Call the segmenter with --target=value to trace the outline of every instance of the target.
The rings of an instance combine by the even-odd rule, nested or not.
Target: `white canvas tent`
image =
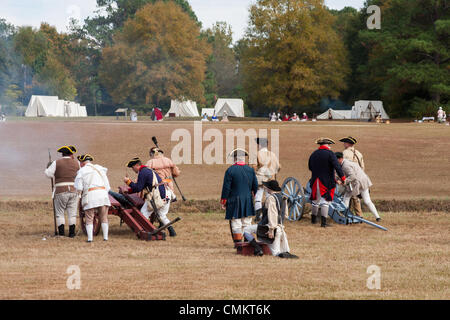
[[[352,109],[352,119],[374,119],[381,114],[382,119],[386,120],[390,118],[389,117],[385,110],[383,106],[383,101],[373,101],[361,100],[356,102]]]
[[[317,119],[322,120],[332,119],[335,120],[342,120],[351,119],[352,117],[352,110],[335,110],[330,108],[325,112],[318,116],[317,115]]]
[[[233,117],[245,117],[244,110],[244,101],[241,99],[218,99],[216,103],[215,108],[216,116],[223,116],[224,112],[225,110],[227,114],[227,115]]]
[[[26,117],[44,117],[59,116],[58,111],[58,96],[34,96],[34,94],[31,98],[26,111],[25,114]]]
[[[181,102],[177,100],[172,100],[170,109],[165,116],[169,117],[170,114],[175,114],[176,117],[198,117],[201,115],[199,115],[197,106],[196,102],[192,101],[183,101]]]
[[[215,109],[213,108],[202,108],[201,112],[201,116],[203,116],[206,112],[206,114],[208,117],[212,117],[214,114]]]
[[[81,107],[78,103],[67,101],[59,100],[57,96],[37,96],[33,95],[31,98],[26,111],[25,114],[26,117],[87,117],[87,112],[85,107]]]

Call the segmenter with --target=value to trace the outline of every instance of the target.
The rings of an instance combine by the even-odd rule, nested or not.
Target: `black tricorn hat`
[[[138,157],[136,157],[134,158],[127,163],[127,167],[130,168],[136,165],[136,164],[141,162],[140,158]]]
[[[353,144],[353,145],[357,143],[357,140],[354,138],[350,136],[343,138],[339,140],[341,142]]]
[[[320,139],[316,140],[316,144],[323,145],[327,144],[331,145],[336,143],[331,139],[329,138],[318,138]]]
[[[76,153],[76,148],[73,146],[64,146],[60,147],[57,151],[57,152],[65,154],[72,154]]]
[[[94,160],[92,156],[88,154],[84,154],[86,155],[81,155],[76,158],[81,162],[89,161],[93,161]]]
[[[277,192],[281,191],[281,189],[277,181],[275,180],[269,180],[271,181],[263,182],[263,184],[264,186],[273,191]]]

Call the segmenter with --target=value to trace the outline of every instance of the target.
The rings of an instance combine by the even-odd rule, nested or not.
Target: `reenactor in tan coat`
[[[267,146],[269,141],[265,138],[257,138],[256,141],[258,145],[257,164],[252,166],[255,171],[258,182],[258,190],[255,196],[255,201],[256,221],[259,221],[262,213],[262,205],[263,195],[267,195],[264,190],[263,183],[272,180],[276,180],[276,174],[281,170],[281,166],[277,157],[274,152],[268,150]]]
[[[74,185],[75,178],[80,167],[79,161],[74,158],[74,154],[78,150],[73,146],[64,146],[56,150],[62,154],[62,158],[48,164],[45,174],[47,177],[55,180],[54,190],[52,195],[56,218],[56,223],[58,227],[58,235],[64,236],[65,221],[64,212],[67,211],[69,226],[69,237],[74,237],[77,218],[77,213],[79,198]]]
[[[343,138],[339,141],[343,142],[345,150],[343,152],[343,158],[350,161],[358,164],[360,168],[364,171],[365,167],[363,156],[359,151],[355,149],[354,145],[357,144],[357,140],[350,136],[349,137]],[[351,210],[358,216],[362,216],[362,212],[360,199],[357,194],[351,198],[350,203]]]

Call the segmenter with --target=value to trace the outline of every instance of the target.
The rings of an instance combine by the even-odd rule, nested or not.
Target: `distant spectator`
[[[204,113],[202,117],[202,120],[200,121],[207,122],[209,121],[207,114],[208,113]]]
[[[288,114],[285,114],[282,121],[285,122],[289,121],[289,119],[290,119]]]
[[[299,121],[300,121],[300,120],[297,114],[295,112],[292,117],[289,119],[292,121],[296,121],[294,122]]]
[[[302,118],[301,117],[302,121],[308,121],[309,119],[306,113],[303,113]]]

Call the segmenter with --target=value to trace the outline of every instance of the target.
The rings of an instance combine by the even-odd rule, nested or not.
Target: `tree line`
[[[32,94],[57,95],[61,99],[74,100],[88,107],[89,115],[111,115],[117,107],[128,107],[144,114],[156,106],[167,110],[171,99],[196,100],[199,106],[212,107],[218,97],[241,98],[246,101],[246,115],[265,116],[271,111],[316,113],[329,107],[344,108],[353,105],[354,100],[383,100],[386,109],[393,117],[418,117],[435,113],[436,107],[441,106],[450,111],[449,42],[450,36],[449,2],[444,0],[368,0],[360,11],[350,7],[339,10],[329,10],[321,0],[259,0],[250,7],[248,28],[243,38],[233,42],[231,25],[221,21],[208,28],[203,28],[187,0],[97,0],[98,11],[83,22],[73,21],[68,32],[62,33],[47,23],[42,23],[39,29],[26,26],[13,26],[0,17],[0,106],[13,113],[18,105],[27,105]],[[367,29],[367,9],[371,4],[381,7],[381,30]]]

